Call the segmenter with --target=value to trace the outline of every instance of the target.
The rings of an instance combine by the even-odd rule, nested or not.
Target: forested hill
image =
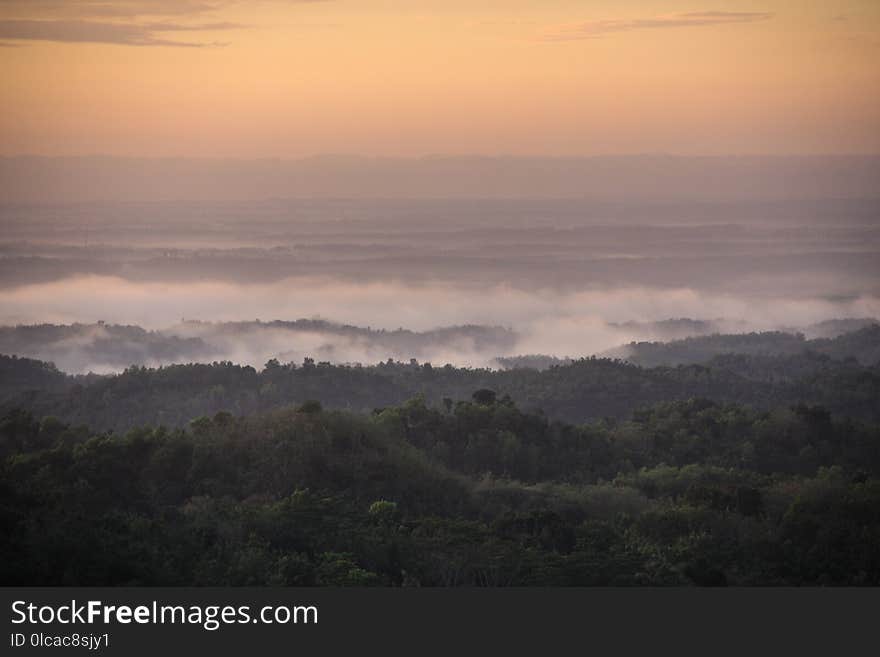
[[[0,355],[0,525],[0,582],[54,585],[367,585],[422,586],[735,584],[740,585],[880,585],[880,365],[863,363],[835,346],[862,350],[878,337],[870,328],[834,339],[807,341],[778,335],[736,336],[742,345],[761,339],[777,345],[776,350],[712,354],[701,364],[645,367],[621,360],[588,358],[548,367],[489,370],[392,361],[373,366],[345,366],[305,359],[300,365],[269,360],[262,370],[229,362],[129,368],[118,375],[71,376],[42,361]]]
[[[432,366],[428,364],[390,362],[369,367],[334,365],[307,360],[300,365],[269,362],[263,370],[228,363],[178,365],[154,369],[132,367],[120,374],[103,377],[66,377],[40,361],[0,357],[4,384],[1,408],[25,407],[40,417],[51,415],[76,424],[120,431],[143,425],[183,426],[195,417],[225,411],[239,416],[318,399],[327,408],[368,412],[422,395],[429,406],[441,408],[451,400],[466,398],[476,389],[487,388],[508,396],[525,410],[542,412],[550,418],[576,423],[605,418],[627,418],[634,410],[653,403],[702,397],[720,402],[734,402],[764,408],[804,403],[820,405],[838,415],[871,420],[880,419],[880,369],[849,360],[842,361],[811,353],[788,356],[722,356],[703,365],[645,368],[621,361],[591,358],[540,371],[533,369],[492,370]]]
[[[733,334],[718,334],[692,337],[666,342],[635,342],[611,352],[631,362],[644,366],[672,365],[704,363],[717,356],[729,354],[791,356],[809,352],[841,360],[851,358],[865,365],[877,365],[880,361],[880,324],[874,323],[863,328],[830,338],[806,339],[803,334],[777,331],[772,332]]]
[[[639,412],[628,422],[575,427],[522,411],[485,389],[444,409],[431,409],[420,400],[366,415],[325,410],[317,402],[238,419],[224,413],[194,420],[187,429],[143,428],[112,436],[14,410],[0,417],[0,579],[5,585],[315,585],[476,586],[531,585],[879,585],[880,577],[880,439],[877,426],[837,418],[820,409],[801,406],[763,411],[699,400],[662,404]]]

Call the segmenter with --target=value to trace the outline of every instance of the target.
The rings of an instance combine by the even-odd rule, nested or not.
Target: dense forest
[[[49,364],[29,359],[0,356],[0,410],[23,407],[40,416],[52,415],[69,422],[121,432],[144,424],[182,427],[193,418],[225,411],[241,416],[317,398],[327,407],[368,413],[377,408],[400,404],[421,394],[430,406],[441,407],[447,399],[467,399],[474,390],[488,388],[508,396],[526,411],[545,413],[548,417],[575,423],[611,418],[626,419],[639,407],[665,401],[700,397],[767,408],[801,403],[820,405],[836,414],[880,422],[880,367],[809,351],[786,355],[732,353],[714,356],[702,364],[642,367],[617,359],[587,358],[544,369],[517,367],[505,370],[433,366],[429,363],[391,361],[372,366],[336,365],[307,358],[301,364],[269,361],[262,370],[229,362],[177,365],[155,368],[132,366],[116,376],[68,376]]]
[[[641,410],[628,421],[575,426],[523,412],[490,390],[477,390],[470,401],[458,401],[442,409],[429,408],[422,398],[366,415],[324,410],[318,401],[245,418],[222,413],[193,420],[186,429],[139,428],[120,436],[74,427],[50,417],[39,421],[27,411],[9,411],[0,422],[2,465],[2,581],[7,584],[391,585],[395,586],[828,584],[833,585],[880,584],[880,427],[834,416],[809,405],[763,411],[698,399],[665,403]]]
[[[0,356],[0,562],[0,582],[12,584],[503,586],[516,585],[880,585],[880,371],[876,325],[831,338],[783,334],[709,335],[674,342],[636,344],[648,360],[702,354],[698,363],[647,366],[618,359],[588,358],[553,364],[529,357],[504,369],[479,369],[393,361],[368,366],[269,361],[261,370],[228,362],[129,368],[117,375],[70,375],[41,360]]]

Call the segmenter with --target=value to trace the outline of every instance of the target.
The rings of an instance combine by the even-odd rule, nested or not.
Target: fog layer
[[[372,363],[389,358],[466,365],[493,365],[498,357],[541,354],[563,358],[599,354],[634,340],[668,339],[709,332],[799,328],[838,317],[880,317],[880,202],[868,200],[686,202],[538,200],[526,201],[456,201],[274,201],[239,203],[115,203],[26,206],[0,205],[0,325],[82,323],[92,327],[42,342],[56,346],[22,353],[23,343],[0,344],[0,350],[54,360],[75,371],[119,369],[135,361],[153,365],[190,360],[230,360],[260,366],[270,358]],[[134,325],[162,333],[155,336],[110,335],[97,323]],[[329,324],[267,324],[315,317],[365,330],[344,330]],[[705,324],[652,324],[669,319],[689,318]]]
[[[381,360],[416,358],[438,364],[492,366],[499,355],[544,354],[563,358],[597,354],[634,340],[666,339],[696,333],[798,328],[837,317],[880,317],[880,299],[867,295],[849,299],[750,297],[703,292],[688,288],[664,289],[641,287],[571,291],[549,289],[525,290],[503,285],[468,287],[446,284],[412,285],[396,282],[359,284],[312,278],[294,278],[267,284],[197,283],[142,283],[116,278],[90,276],[0,290],[3,324],[74,323],[133,324],[160,331],[162,336],[201,340],[160,357],[145,352],[142,362],[152,365],[193,360],[228,360],[260,366],[270,358],[300,362],[305,356],[333,362],[374,363]],[[73,371],[109,371],[132,363],[107,358],[91,346],[95,340],[107,340],[106,327],[97,326],[51,348],[20,354],[53,360]],[[418,339],[399,334],[395,340],[368,333],[337,330],[325,325],[272,325],[270,320],[299,318],[303,315],[390,332],[402,327],[424,334]],[[671,317],[707,320],[707,327],[684,327],[675,334],[651,323]],[[464,331],[430,332],[438,327],[470,324],[502,328],[478,333]],[[209,323],[245,320],[257,320],[233,326]]]

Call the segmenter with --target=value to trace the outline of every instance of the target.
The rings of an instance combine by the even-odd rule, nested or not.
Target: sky
[[[879,153],[880,141],[880,4],[875,0],[661,0],[31,0],[0,0],[0,155],[106,155],[164,157],[295,158],[330,153],[400,156],[463,154],[565,156],[667,152],[688,155]]]

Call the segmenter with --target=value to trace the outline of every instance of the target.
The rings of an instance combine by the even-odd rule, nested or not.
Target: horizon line
[[[743,153],[713,154],[658,152],[646,152],[581,154],[573,155],[493,153],[426,153],[418,155],[394,155],[328,152],[304,155],[266,156],[204,155],[127,155],[103,153],[52,155],[32,153],[0,154],[1,160],[25,159],[65,160],[86,159],[151,160],[243,161],[248,162],[274,161],[287,162],[318,160],[420,160],[424,161],[458,159],[485,160],[562,160],[617,159],[646,158],[692,159],[801,159],[824,158],[880,158],[880,152],[757,153]]]

